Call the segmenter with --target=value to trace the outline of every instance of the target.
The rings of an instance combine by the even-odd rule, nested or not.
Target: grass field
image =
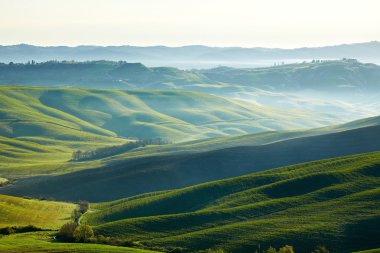
[[[116,253],[151,253],[154,251],[143,250],[131,248],[111,246],[95,244],[68,243],[64,243],[54,242],[52,239],[53,234],[45,232],[34,232],[35,233],[12,234],[14,235],[6,236],[0,238],[0,252],[5,253],[37,253],[41,252],[58,253]]]
[[[293,244],[297,252],[310,252],[317,244],[324,244],[333,252],[348,252],[376,248],[380,246],[378,241],[380,216],[380,152],[312,162],[276,169],[240,177],[207,183],[187,188],[138,196],[112,202],[90,205],[94,212],[87,213],[83,218],[83,222],[87,222],[96,226],[96,233],[106,235],[137,240],[150,245],[167,247],[178,246],[193,250],[209,248],[223,248],[228,252],[254,252],[260,243],[262,248],[287,244]]]
[[[56,229],[70,220],[72,211],[76,208],[76,205],[70,203],[36,200],[26,199],[4,195],[0,195],[0,227],[15,226],[22,226],[33,225],[40,228],[47,229]]]

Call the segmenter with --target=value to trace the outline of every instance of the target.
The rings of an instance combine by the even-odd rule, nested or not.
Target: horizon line
[[[174,46],[160,44],[152,45],[134,45],[130,44],[110,45],[85,44],[69,45],[42,45],[23,43],[3,45],[0,45],[0,47],[8,47],[23,46],[42,47],[46,48],[63,47],[71,48],[84,47],[99,47],[103,48],[112,47],[136,47],[141,48],[160,47],[173,48],[196,47],[221,48],[231,48],[254,49],[275,49],[292,50],[296,49],[317,48],[332,47],[350,45],[365,44],[376,43],[380,43],[380,40],[371,40],[373,41],[368,41],[348,43],[332,44],[328,44],[321,46],[308,46],[285,48],[287,47],[271,47],[255,46],[251,47],[237,46],[215,46],[203,44],[194,44]]]

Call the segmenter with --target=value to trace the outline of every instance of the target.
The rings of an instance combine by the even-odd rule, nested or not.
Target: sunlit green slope
[[[33,225],[40,228],[51,229],[56,229],[71,219],[71,213],[76,207],[76,205],[70,203],[47,201],[28,199],[21,198],[3,195],[0,195],[0,228],[8,226],[22,226]]]

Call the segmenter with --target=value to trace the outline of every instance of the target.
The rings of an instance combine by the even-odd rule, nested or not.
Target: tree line
[[[144,147],[150,145],[164,145],[171,144],[171,142],[164,140],[163,141],[160,137],[155,139],[139,139],[135,141],[131,141],[121,145],[117,145],[104,147],[93,150],[84,151],[80,150],[77,150],[73,152],[72,157],[72,161],[79,161],[95,159],[103,158],[105,157],[122,153],[139,147]]]

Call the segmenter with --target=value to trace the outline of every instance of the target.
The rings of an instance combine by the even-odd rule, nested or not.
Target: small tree
[[[63,225],[60,229],[57,236],[60,240],[69,241],[73,241],[74,239],[73,235],[76,228],[77,228],[77,224],[73,222],[71,222]]]
[[[81,209],[79,209],[82,214],[84,214],[89,208],[89,202],[84,200],[80,200],[82,201],[79,201],[79,208]]]
[[[325,246],[321,245],[320,245],[318,246],[317,246],[315,250],[312,251],[312,253],[329,253],[329,251]]]
[[[293,246],[285,245],[285,246],[279,249],[278,253],[294,253],[294,251]]]
[[[73,234],[73,236],[76,242],[87,242],[89,238],[93,237],[94,235],[93,229],[88,225],[79,225],[75,230]]]

